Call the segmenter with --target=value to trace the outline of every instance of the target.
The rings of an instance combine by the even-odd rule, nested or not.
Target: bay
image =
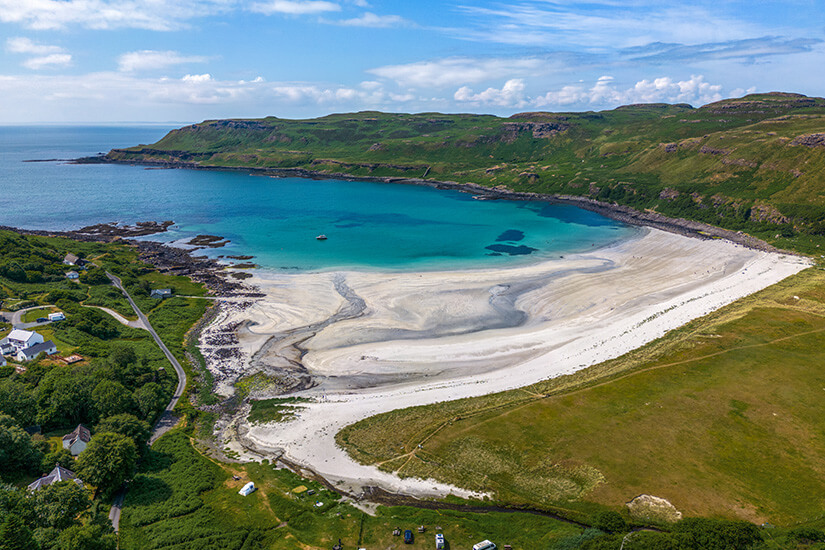
[[[198,252],[209,256],[252,255],[255,263],[266,269],[310,270],[349,269],[411,270],[459,269],[519,265],[603,246],[633,236],[637,229],[575,207],[538,202],[473,200],[471,194],[398,184],[267,177],[240,172],[150,169],[125,165],[74,165],[61,160],[89,156],[114,148],[156,142],[173,126],[140,126],[136,127],[0,127],[0,224],[30,229],[69,230],[100,222],[175,221],[169,232],[149,238],[165,242],[186,240],[201,233],[221,236],[231,240],[227,246]],[[315,239],[323,233],[328,240]]]

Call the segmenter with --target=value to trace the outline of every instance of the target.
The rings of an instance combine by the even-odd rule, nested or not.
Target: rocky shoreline
[[[655,212],[637,210],[627,206],[595,200],[589,197],[573,195],[519,192],[501,188],[490,188],[478,184],[417,178],[358,176],[345,173],[329,173],[297,168],[273,168],[205,166],[195,162],[175,161],[127,161],[111,159],[104,155],[75,159],[77,163],[127,164],[179,169],[189,169],[213,171],[237,171],[273,177],[294,177],[310,179],[338,179],[348,181],[359,181],[419,185],[440,189],[455,190],[472,194],[483,200],[508,200],[539,201],[572,205],[627,224],[651,227],[685,236],[702,239],[724,239],[752,249],[769,252],[780,252],[797,255],[793,252],[778,249],[762,240],[742,232],[728,230],[704,223],[680,218],[671,218]]]

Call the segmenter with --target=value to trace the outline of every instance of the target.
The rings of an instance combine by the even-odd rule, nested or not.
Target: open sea
[[[177,241],[201,234],[219,235],[231,241],[226,247],[198,252],[209,256],[252,255],[255,263],[266,269],[311,270],[350,269],[409,270],[461,269],[525,264],[603,246],[633,236],[637,229],[575,207],[536,202],[474,200],[470,194],[409,185],[267,177],[234,172],[147,169],[139,166],[111,165],[73,165],[57,159],[72,159],[127,146],[154,143],[173,127],[169,126],[107,127],[34,127],[0,127],[0,224],[29,229],[68,230],[102,222],[175,221],[169,232],[148,237],[158,241]],[[324,241],[315,240],[320,233],[329,237]]]

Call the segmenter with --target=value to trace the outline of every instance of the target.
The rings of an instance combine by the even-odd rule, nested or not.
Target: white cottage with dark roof
[[[18,329],[12,330],[4,341],[13,347],[13,353],[23,350],[37,344],[40,344],[44,342],[43,336],[37,333]]]
[[[68,449],[73,456],[77,456],[85,449],[91,438],[90,430],[81,424],[79,424],[75,430],[62,438],[62,444],[64,449]]]
[[[28,485],[28,490],[33,492],[52,484],[64,481],[73,481],[82,488],[83,486],[83,482],[77,478],[75,473],[57,464],[55,468],[47,475],[45,475]]]
[[[54,341],[50,340],[45,342],[39,343],[19,351],[18,351],[16,356],[17,360],[23,362],[33,360],[41,353],[45,353],[48,355],[52,355],[58,352]]]

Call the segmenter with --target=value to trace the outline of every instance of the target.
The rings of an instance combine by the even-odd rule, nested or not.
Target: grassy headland
[[[510,191],[584,197],[749,233],[784,248],[812,253],[825,239],[825,195],[821,194],[821,183],[825,170],[825,99],[773,92],[720,101],[695,109],[687,105],[650,104],[625,106],[610,111],[575,113],[520,113],[507,118],[483,115],[403,114],[368,112],[332,115],[311,120],[257,119],[208,121],[173,131],[153,145],[110,151],[103,161],[142,162],[205,168],[233,168],[292,171],[297,174],[448,181]]]

